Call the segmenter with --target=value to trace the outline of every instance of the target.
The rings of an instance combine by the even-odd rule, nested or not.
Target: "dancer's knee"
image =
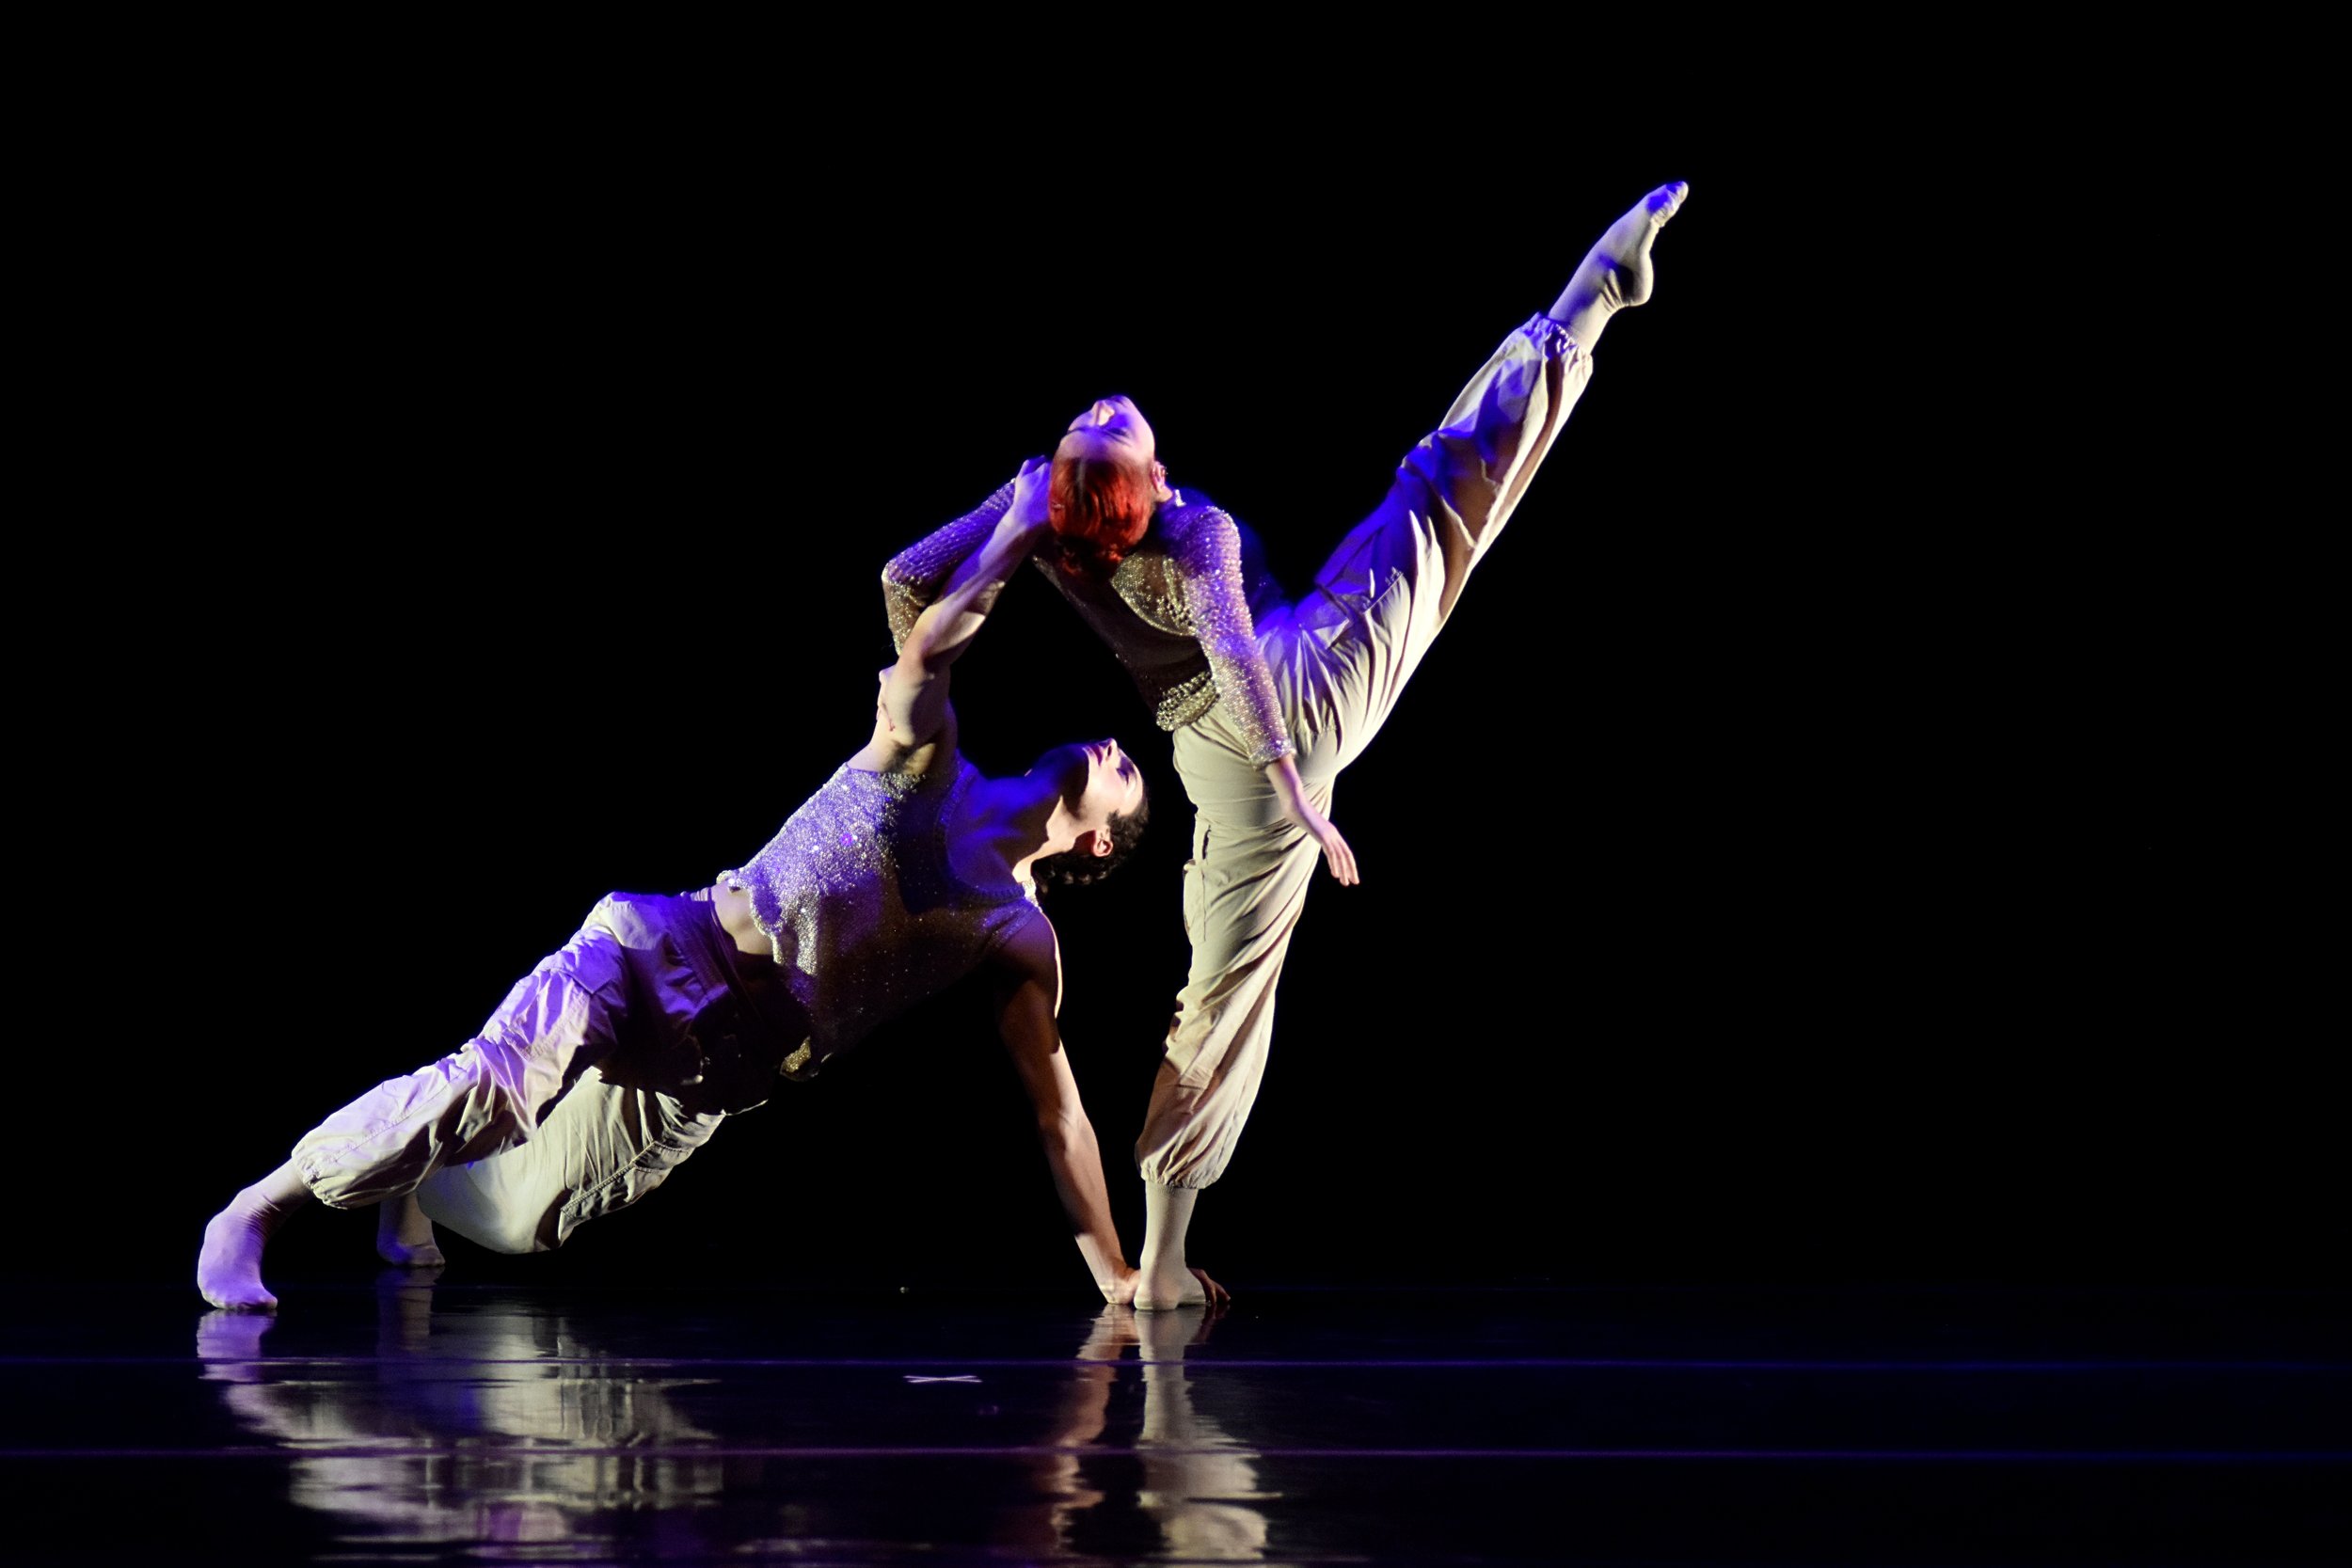
[[[516,1255],[551,1250],[555,1245],[552,1204],[522,1202],[502,1182],[485,1180],[481,1166],[464,1164],[435,1171],[417,1186],[416,1196],[420,1209],[433,1223],[495,1253]]]
[[[469,1047],[405,1077],[389,1080],[335,1112],[296,1142],[291,1160],[313,1196],[332,1208],[361,1208],[405,1195],[438,1165],[476,1158],[524,1136],[525,1118],[511,1088],[479,1050]]]

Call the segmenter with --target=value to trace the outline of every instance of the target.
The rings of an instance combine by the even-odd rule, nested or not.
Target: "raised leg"
[[[1644,302],[1654,285],[1649,248],[1688,191],[1678,182],[1651,193],[1592,247],[1553,309],[1512,333],[1457,396],[1440,426],[1407,453],[1383,503],[1344,539],[1292,615],[1269,619],[1261,639],[1297,750],[1297,768],[1319,809],[1328,810],[1330,784],[1378,732],[1450,614],[1473,570],[1517,508],[1591,376],[1590,346],[1613,311]],[[1176,763],[1200,814],[1185,887],[1185,921],[1194,957],[1136,1150],[1150,1205],[1136,1306],[1175,1305],[1186,1294],[1185,1242],[1199,1193],[1220,1177],[1254,1102],[1270,1047],[1276,987],[1316,863],[1316,847],[1282,817],[1261,770],[1247,766],[1250,745],[1216,711],[1175,734]]]
[[[1654,286],[1649,246],[1688,192],[1678,182],[1654,192],[1618,221],[1589,252],[1549,315],[1534,317],[1503,341],[1458,394],[1440,425],[1406,455],[1382,503],[1341,542],[1292,618],[1268,629],[1265,651],[1283,696],[1303,776],[1329,780],[1359,755],[1384,723],[1452,612],[1475,568],[1511,518],[1590,380],[1592,341],[1613,310],[1643,302]]]
[[[1687,182],[1676,182],[1656,189],[1619,219],[1591,249],[1548,314],[1564,325],[1589,353],[1614,311],[1645,303],[1655,287],[1649,250],[1662,226],[1674,215],[1688,194]]]

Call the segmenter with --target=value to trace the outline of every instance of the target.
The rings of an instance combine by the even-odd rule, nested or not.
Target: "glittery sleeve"
[[[1241,564],[1241,539],[1232,518],[1220,509],[1206,505],[1165,516],[1169,554],[1200,646],[1210,666],[1222,707],[1251,744],[1251,762],[1260,768],[1295,751],[1280,710],[1273,679],[1257,641]]]
[[[895,647],[901,649],[923,610],[937,598],[955,570],[989,538],[997,521],[1009,508],[1014,487],[1009,481],[977,508],[910,546],[885,564],[882,575],[886,610]]]

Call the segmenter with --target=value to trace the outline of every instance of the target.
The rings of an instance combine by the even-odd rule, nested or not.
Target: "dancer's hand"
[[[1232,1299],[1230,1291],[1199,1268],[1190,1268],[1189,1272],[1201,1286],[1206,1295],[1206,1306],[1213,1310],[1219,1309],[1229,1305]]]
[[[1132,1307],[1138,1286],[1141,1271],[1121,1261],[1112,1265],[1111,1277],[1099,1286],[1106,1302],[1113,1307]]]
[[[1357,885],[1360,879],[1353,850],[1328,819],[1309,806],[1303,815],[1303,825],[1309,834],[1322,847],[1329,872],[1343,885]]]
[[[1052,461],[1050,457],[1032,457],[1022,464],[1014,482],[1014,494],[1005,518],[1006,523],[1032,533],[1041,532],[1050,527],[1050,507],[1049,493]]]
[[[1343,885],[1356,885],[1360,879],[1353,851],[1332,824],[1308,799],[1294,758],[1283,755],[1266,767],[1266,776],[1290,818],[1300,825],[1322,847],[1331,875]]]

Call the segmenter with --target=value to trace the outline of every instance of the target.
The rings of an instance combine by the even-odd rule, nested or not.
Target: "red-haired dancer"
[[[1386,499],[1340,544],[1308,595],[1288,604],[1263,567],[1251,535],[1202,497],[1169,487],[1151,426],[1129,398],[1104,398],[1073,420],[1056,451],[1050,498],[1053,531],[1033,559],[1118,654],[1173,739],[1174,761],[1197,813],[1183,906],[1193,956],[1136,1152],[1146,1183],[1147,1231],[1135,1306],[1149,1308],[1200,1301],[1200,1288],[1185,1266],[1185,1239],[1198,1193],[1222,1175],[1257,1093],[1269,1048],[1276,987],[1319,851],[1343,885],[1359,880],[1354,854],[1328,819],[1332,783],[1378,730],[1532,479],[1591,373],[1591,351],[1612,313],[1650,296],[1650,245],[1688,193],[1679,182],[1655,191],[1616,222],[1588,254],[1552,308],[1511,334],[1459,395],[1438,428],[1405,457]],[[959,581],[1012,497],[1009,488],[891,561],[883,575],[894,634],[904,637],[926,604]]]

